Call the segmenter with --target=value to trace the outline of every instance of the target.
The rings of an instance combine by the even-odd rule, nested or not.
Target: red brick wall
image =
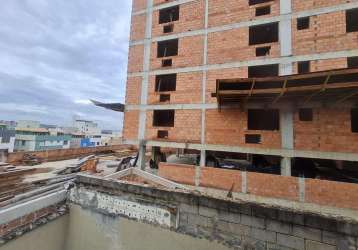
[[[194,36],[192,37],[185,37],[179,39],[178,48],[178,55],[171,57],[166,57],[165,59],[169,58],[173,58],[173,68],[183,67],[196,66],[202,65],[203,59],[203,46],[204,42],[203,40],[203,36]],[[163,58],[157,58],[157,43],[152,43],[151,50],[151,58],[150,62],[151,66],[151,70],[157,69],[161,69],[162,61]]]
[[[188,142],[195,143],[200,143],[201,117],[201,110],[175,110],[175,116],[174,127],[153,127],[153,111],[147,111],[147,120],[146,139],[150,140],[157,139],[157,130],[168,130],[169,136],[168,141]]]
[[[299,0],[293,0],[292,3],[292,7],[294,12],[307,10],[314,9],[331,6],[339,4],[343,4],[351,1],[343,0],[303,0],[305,1]]]
[[[138,40],[143,40],[145,37],[146,18],[146,14],[140,14],[142,15],[138,15],[132,16],[131,25],[130,35],[130,39],[131,41]]]
[[[247,172],[247,190],[249,194],[251,194],[266,197],[270,197],[291,200],[297,200],[298,202],[299,196],[298,179],[294,177],[281,176],[266,174],[257,173],[251,172]]]
[[[297,19],[293,20],[292,24],[293,54],[296,55],[310,54],[353,49],[357,49],[358,33],[356,32],[350,33],[346,33],[346,19],[344,10],[339,12],[337,12],[314,16],[310,16],[310,28],[303,30],[297,30],[296,26],[297,24]]]
[[[247,130],[247,112],[244,112],[239,109],[222,109],[221,111],[213,109],[214,110],[206,110],[206,142],[209,144],[214,144],[235,145],[251,147],[262,148],[281,148],[281,133],[278,131],[263,131]],[[245,144],[245,134],[261,134],[262,144]]]
[[[354,184],[321,180],[309,179],[305,179],[305,189],[304,202],[308,203],[312,203],[320,205],[351,209],[358,209],[358,184]],[[247,172],[247,193],[251,195],[295,201],[299,202],[299,178],[250,172]],[[227,191],[231,189],[233,183],[235,183],[233,192],[242,192],[241,188],[242,184],[242,172],[237,170],[230,170],[205,167],[201,169],[200,186],[223,190]],[[164,163],[159,163],[159,175],[164,178],[183,184],[195,185],[195,166],[178,164]]]
[[[306,179],[305,182],[305,198],[306,202],[315,203],[322,205],[335,206],[352,209],[358,209],[358,184],[342,183],[322,180]]]
[[[190,185],[195,185],[195,167],[191,165],[177,164],[171,164],[169,165],[164,163],[160,163],[159,166],[159,170],[158,175],[169,180],[180,183]]]
[[[248,6],[248,1],[226,0],[209,0],[209,27],[214,27],[234,23],[252,20],[253,19],[266,18],[272,16],[279,15],[279,0],[277,0],[267,3],[259,4],[252,6]],[[266,5],[271,5],[271,14],[258,17],[255,17],[255,11],[256,7],[268,6]]]
[[[134,12],[145,9],[147,4],[147,1],[145,0],[132,0],[132,11]]]
[[[138,139],[138,135],[139,115],[139,111],[128,111],[126,112],[125,113],[124,120],[123,137],[124,139],[129,140],[136,140]]]
[[[332,59],[320,60],[310,61],[310,68],[311,72],[315,72],[329,70],[338,69],[342,69],[347,67],[347,58],[335,58],[337,59]],[[298,72],[298,63],[293,63],[293,74],[297,74]]]
[[[163,27],[169,23],[159,24],[159,10],[153,12],[153,16],[152,33],[153,37],[178,33],[196,30],[204,28],[205,5],[203,0],[195,1],[180,5],[179,20],[174,22],[173,21],[174,27],[174,31],[168,34],[163,33]]]
[[[201,169],[200,181],[200,186],[225,190],[231,190],[232,187],[233,192],[240,192],[242,191],[241,172],[239,171],[234,171],[230,170],[213,168],[209,167],[206,167]]]
[[[271,46],[270,55],[265,57],[279,57],[280,51],[279,43],[270,43],[257,45],[253,46],[249,46],[249,27],[244,27],[246,28],[234,29],[220,32],[210,33],[208,36],[208,63],[211,64],[227,63],[232,62],[257,59],[256,54],[256,47]],[[259,57],[262,59],[263,57]]]
[[[128,65],[128,73],[140,72],[143,71],[143,62],[144,46],[142,45],[134,45],[136,46],[132,46],[129,48]]]
[[[350,109],[336,108],[322,108],[320,109],[314,109],[313,121],[309,122],[305,122],[299,121],[298,113],[296,111],[294,118],[294,137],[295,149],[306,150],[313,150],[333,152],[345,152],[358,153],[358,133],[351,133],[351,124]]]
[[[150,76],[148,99],[148,104],[160,104],[159,100],[160,94],[170,94],[170,102],[166,102],[166,104],[184,104],[201,103],[202,89],[202,73],[196,72],[194,73],[181,73],[177,74],[176,91],[166,92],[155,92],[155,76]]]
[[[127,78],[126,91],[126,102],[124,103],[133,105],[136,104],[140,104],[141,88],[142,77],[129,77]]]

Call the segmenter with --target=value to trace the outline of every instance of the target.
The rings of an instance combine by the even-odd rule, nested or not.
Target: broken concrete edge
[[[29,214],[25,215],[7,223],[0,225],[0,247],[5,244],[22,236],[34,230],[38,229],[38,228],[67,214],[68,214],[69,210],[65,200],[63,201],[41,209],[33,212]]]
[[[139,184],[123,183],[115,180],[83,175],[78,175],[76,181],[76,188],[83,188],[106,194],[112,196],[123,196],[134,195],[139,203],[143,202],[150,203],[160,203],[161,206],[173,211],[183,206],[189,206],[198,208],[201,206],[211,209],[233,212],[239,212],[247,215],[261,218],[277,220],[286,223],[293,223],[293,224],[346,234],[350,234],[358,238],[358,221],[351,218],[341,217],[303,211],[276,206],[272,206],[251,202],[217,198],[202,194],[195,191],[177,190],[164,189],[155,187],[145,186]],[[177,231],[177,227],[173,226],[169,229]],[[97,211],[101,213],[108,213],[105,211]]]
[[[61,190],[56,190],[55,192],[26,201],[4,209],[0,209],[0,225],[2,225],[15,220],[22,217],[37,211],[55,204],[66,201],[67,197],[67,190],[63,189]]]

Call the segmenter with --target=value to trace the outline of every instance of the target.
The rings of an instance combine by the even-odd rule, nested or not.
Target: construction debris
[[[35,155],[31,154],[25,154],[23,159],[23,163],[26,165],[32,166],[37,165],[42,163],[42,160],[36,157]]]
[[[90,155],[76,159],[42,163],[42,160],[31,154],[25,154],[23,166],[13,166],[7,163],[0,163],[0,208],[24,200],[46,194],[48,192],[53,192],[65,186],[71,187],[70,183],[74,180],[77,174],[81,172],[93,175],[105,176],[135,166],[137,159],[137,152],[132,150],[122,150],[120,151],[110,152],[106,154]]]

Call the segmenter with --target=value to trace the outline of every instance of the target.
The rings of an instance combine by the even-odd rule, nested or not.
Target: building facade
[[[15,139],[15,130],[11,130],[6,127],[8,126],[4,124],[0,124],[0,162],[4,162],[7,154],[12,152],[14,151]]]
[[[231,152],[279,157],[282,175],[291,175],[292,160],[296,157],[326,159],[337,161],[358,161],[358,114],[355,90],[342,99],[338,98],[332,102],[313,99],[316,94],[308,93],[299,100],[277,100],[274,95],[271,102],[259,101],[240,102],[236,105],[221,105],[217,94],[218,82],[223,79],[260,79],[264,77],[284,77],[279,81],[285,82],[284,76],[310,74],[323,71],[322,77],[327,77],[332,70],[358,67],[358,1],[330,0],[325,1],[315,0],[240,0],[236,1],[208,0],[169,1],[165,0],[134,0],[131,27],[123,138],[126,143],[140,146],[142,160],[146,147],[184,148],[201,151],[201,166],[207,164],[204,160],[208,151]]]
[[[80,119],[76,119],[75,121],[74,119],[74,127],[81,133],[88,135],[97,135],[101,134],[101,130],[98,126],[98,124],[92,121],[84,120]]]
[[[41,151],[59,149],[65,149],[70,148],[71,135],[51,135],[47,129],[43,128],[21,128],[17,127],[16,130],[15,151]]]

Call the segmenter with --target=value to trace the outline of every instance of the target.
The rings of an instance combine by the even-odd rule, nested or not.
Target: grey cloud
[[[108,111],[89,105],[82,104],[77,100],[96,99],[107,101],[124,101],[130,14],[131,0],[109,0],[99,1],[77,0],[70,1],[56,0],[3,0],[0,15],[0,119],[37,119],[48,123],[64,125],[71,120],[72,115],[77,114],[85,115],[87,119],[95,119],[105,128],[120,129],[122,121],[122,115]]]

